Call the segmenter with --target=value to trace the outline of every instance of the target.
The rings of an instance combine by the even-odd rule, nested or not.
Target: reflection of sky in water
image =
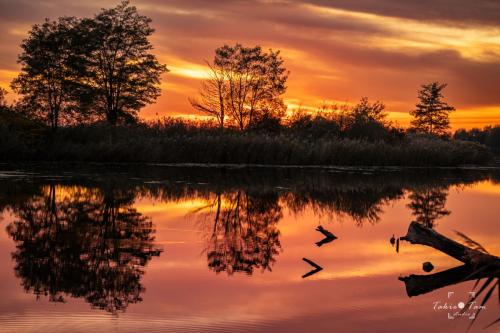
[[[70,329],[76,331],[136,331],[140,328],[155,331],[242,331],[294,332],[332,330],[360,332],[371,331],[452,331],[466,328],[467,320],[448,320],[445,312],[433,310],[433,301],[447,301],[447,291],[454,291],[464,301],[474,282],[449,287],[421,296],[408,298],[398,276],[423,273],[422,263],[429,260],[435,267],[433,273],[459,265],[458,261],[427,247],[401,242],[399,255],[389,243],[390,236],[403,236],[413,218],[409,209],[410,190],[398,198],[381,203],[378,223],[359,224],[346,214],[327,214],[310,203],[299,211],[290,208],[284,195],[279,197],[278,204],[283,208],[276,224],[281,248],[274,257],[275,263],[270,265],[272,272],[255,269],[251,276],[236,272],[230,276],[224,272],[217,274],[207,266],[207,249],[213,229],[213,219],[217,206],[206,207],[216,199],[215,193],[204,197],[193,196],[168,202],[138,194],[130,205],[143,215],[151,217],[155,227],[155,243],[165,250],[159,257],[153,257],[146,265],[141,283],[145,288],[142,302],[129,305],[125,312],[115,316],[93,309],[80,298],[66,297],[66,304],[51,303],[44,297],[37,301],[33,294],[24,292],[19,278],[13,274],[14,262],[10,259],[15,245],[5,231],[8,224],[16,219],[11,212],[5,211],[1,223],[0,244],[1,286],[0,315],[1,331],[66,331]],[[449,188],[445,206],[451,213],[437,221],[436,230],[446,236],[457,239],[454,229],[481,243],[491,253],[500,254],[497,202],[500,197],[500,185],[487,181],[482,181],[468,186],[454,185]],[[496,318],[498,305],[491,303],[491,308],[485,310],[472,331],[478,330]],[[315,230],[319,223],[339,238],[321,247],[314,246],[323,236]],[[304,256],[323,266],[323,271],[304,280],[300,277],[311,268],[302,261]],[[58,186],[57,200],[73,196],[78,187]],[[231,202],[222,195],[221,210],[231,206]]]

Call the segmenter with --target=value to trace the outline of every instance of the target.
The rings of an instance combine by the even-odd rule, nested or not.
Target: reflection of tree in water
[[[15,269],[16,275],[22,279],[22,284],[26,291],[49,297],[50,301],[64,302],[65,295],[83,298],[93,306],[113,313],[125,310],[128,304],[141,301],[141,293],[145,290],[140,282],[144,267],[151,258],[160,254],[161,250],[154,247],[154,231],[152,221],[131,207],[134,197],[134,191],[88,189],[76,187],[71,188],[67,187],[57,188],[52,185],[45,188],[42,195],[36,195],[13,209],[19,218],[7,227],[7,231],[16,243],[17,250],[11,255],[16,263]]]
[[[448,192],[446,188],[425,188],[425,189],[413,191],[409,196],[411,202],[407,205],[410,209],[415,217],[415,221],[423,225],[423,226],[431,228],[435,226],[436,220],[441,218],[450,214],[451,212],[445,209]]]
[[[235,272],[244,272],[250,275],[255,269],[270,270],[281,248],[277,223],[283,216],[277,193],[270,192],[253,196],[239,189],[238,191],[221,194],[217,194],[211,207],[214,212],[214,224],[208,243],[207,249],[208,267],[218,273],[224,271],[230,276]]]
[[[345,189],[324,191],[292,192],[284,192],[271,189],[264,191],[247,191],[239,189],[235,191],[219,192],[210,200],[208,205],[197,210],[199,212],[206,208],[210,208],[210,215],[214,222],[211,229],[207,247],[208,266],[217,273],[225,271],[229,276],[240,271],[251,275],[255,269],[270,270],[281,248],[279,237],[278,223],[283,216],[283,205],[297,213],[311,207],[317,213],[348,215],[360,226],[365,221],[372,223],[377,222],[382,211],[382,205],[403,195],[401,188],[388,187],[383,189],[369,189],[357,190]]]
[[[383,212],[383,206],[392,200],[400,198],[403,194],[402,188],[389,186],[391,187],[371,188],[353,188],[327,189],[305,192],[291,193],[285,197],[287,205],[293,212],[298,213],[305,210],[307,207],[311,207],[314,212],[321,215],[342,217],[347,216],[355,222],[357,226],[362,226],[366,221],[373,225],[380,220],[380,216]]]

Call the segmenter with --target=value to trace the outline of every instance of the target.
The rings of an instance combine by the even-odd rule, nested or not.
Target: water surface
[[[396,240],[407,233],[410,222],[414,221],[447,237],[466,243],[456,230],[475,241],[492,254],[500,254],[499,206],[500,192],[499,173],[493,170],[312,169],[239,169],[136,166],[52,167],[0,167],[0,292],[0,332],[231,332],[423,332],[466,331],[474,312],[458,318],[455,311],[435,307],[445,303],[454,305],[467,300],[476,280],[447,285],[446,279],[437,289],[412,297],[400,277],[435,274],[463,264],[434,248]],[[498,285],[469,331],[480,331],[498,317]],[[326,237],[317,230],[319,225],[338,238],[319,242]],[[322,267],[321,271],[303,278],[313,267],[303,257]],[[430,261],[435,269],[424,273],[422,264]],[[498,331],[498,324],[485,331]]]

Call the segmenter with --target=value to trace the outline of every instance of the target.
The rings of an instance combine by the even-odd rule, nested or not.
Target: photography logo
[[[444,301],[433,301],[433,307],[434,311],[444,312],[447,314],[447,318],[451,320],[461,317],[465,317],[471,320],[475,319],[476,315],[479,312],[477,311],[486,309],[486,306],[477,304],[475,300],[476,292],[468,292],[469,301],[465,302],[461,300],[462,298],[455,295],[455,292],[451,291],[447,293],[447,300],[443,302]]]

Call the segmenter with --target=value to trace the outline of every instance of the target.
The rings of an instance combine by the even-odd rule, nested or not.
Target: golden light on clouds
[[[171,71],[163,76],[162,95],[155,104],[146,107],[140,114],[147,119],[168,116],[204,117],[192,108],[188,99],[198,93],[201,80],[207,77],[209,71],[204,61],[213,59],[214,49],[225,44],[261,45],[265,49],[279,49],[290,72],[287,92],[284,97],[290,111],[299,107],[312,112],[327,100],[342,103],[355,103],[365,96],[372,100],[380,100],[386,104],[390,119],[404,126],[411,120],[407,112],[415,106],[419,85],[433,81],[448,82],[444,97],[458,109],[451,116],[452,128],[480,126],[500,123],[500,17],[500,4],[461,1],[455,8],[449,8],[449,2],[438,0],[431,5],[424,6],[418,1],[392,2],[383,0],[377,5],[370,1],[330,1],[314,0],[300,1],[288,0],[276,1],[210,2],[172,0],[167,3],[156,0],[131,0],[142,14],[149,16],[156,31],[152,38],[154,53]],[[15,77],[18,69],[16,62],[19,46],[32,24],[43,22],[46,17],[55,18],[66,15],[89,16],[103,7],[111,7],[115,3],[99,0],[90,0],[84,4],[75,1],[50,0],[42,2],[23,2],[21,6],[13,1],[3,3],[5,10],[0,11],[0,24],[5,33],[0,36],[0,87],[8,89],[10,81]],[[16,97],[10,92],[9,101]]]
[[[208,68],[204,63],[203,59],[198,63],[187,61],[179,57],[175,54],[170,52],[166,52],[158,55],[160,61],[167,64],[168,68],[168,74],[164,77],[166,82],[170,76],[176,76],[191,79],[201,80],[209,77]]]
[[[189,78],[200,79],[205,79],[209,77],[208,74],[207,69],[203,67],[196,65],[192,65],[188,66],[180,67],[174,65],[170,65],[169,70],[171,75],[176,75]]]
[[[494,124],[500,124],[500,105],[496,106],[486,107],[482,107],[467,109],[461,109],[454,112],[450,115],[450,121],[454,128],[466,128],[481,127]]]
[[[402,47],[409,48],[409,51],[419,50],[426,51],[436,49],[445,49],[458,51],[463,57],[481,61],[497,60],[500,55],[500,29],[483,28],[479,27],[470,28],[457,26],[450,27],[445,24],[438,24],[365,13],[324,7],[307,4],[302,7],[321,15],[326,15],[332,18],[345,18],[380,27],[380,29],[388,32],[386,36],[377,36],[369,38],[360,37],[359,42],[364,44],[368,41],[368,46],[392,49],[398,49]]]

